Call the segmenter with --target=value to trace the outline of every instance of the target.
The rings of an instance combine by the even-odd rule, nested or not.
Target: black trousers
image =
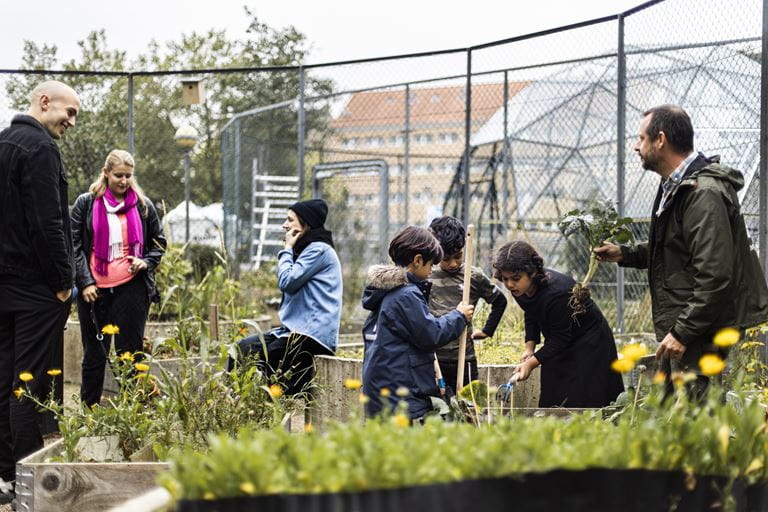
[[[99,340],[101,329],[108,324],[116,325],[120,332],[114,336],[115,352],[119,355],[125,352],[138,352],[143,350],[143,340],[149,308],[149,300],[145,282],[140,273],[128,282],[113,288],[99,288],[99,296],[93,304],[86,303],[82,298],[82,294],[78,295],[77,304],[83,350],[82,379],[80,395],[83,402],[89,406],[99,403],[102,395],[104,377],[112,336],[106,334]]]
[[[40,428],[41,416],[36,407],[29,399],[16,397],[12,391],[21,387],[26,388],[43,402],[54,387],[54,395],[61,397],[63,386],[63,376],[50,377],[47,372],[53,369],[61,370],[63,362],[63,331],[72,301],[60,302],[54,292],[44,284],[33,284],[5,277],[0,283],[0,477],[7,481],[15,479],[15,465],[18,460],[43,447],[42,433]],[[24,383],[18,378],[21,372],[29,372],[34,379]]]
[[[287,395],[292,395],[307,390],[315,374],[314,356],[332,354],[329,350],[313,339],[309,337],[289,332],[281,336],[274,335],[274,330],[263,334],[263,339],[258,335],[249,336],[239,341],[238,346],[241,360],[251,359],[257,362],[269,381],[279,384]],[[234,367],[235,361],[230,358],[229,365],[230,372]]]
[[[438,355],[438,360],[442,374],[449,392],[456,396],[456,389],[455,391],[458,375],[458,361],[454,358],[444,358]],[[468,384],[473,380],[478,380],[478,369],[476,360],[472,360],[470,361],[466,361],[464,371],[464,385]]]

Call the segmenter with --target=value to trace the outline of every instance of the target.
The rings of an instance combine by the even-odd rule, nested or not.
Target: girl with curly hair
[[[618,357],[612,330],[597,305],[590,298],[585,305],[586,311],[574,317],[569,301],[574,282],[572,278],[554,270],[545,268],[543,260],[531,245],[522,241],[512,241],[501,247],[494,257],[494,276],[502,282],[524,312],[525,328],[525,350],[517,369],[518,381],[526,380],[534,368],[541,366],[541,382],[540,407],[602,407],[611,403],[623,390],[623,383],[620,375],[612,371],[610,363]],[[543,335],[544,343],[536,350]]]

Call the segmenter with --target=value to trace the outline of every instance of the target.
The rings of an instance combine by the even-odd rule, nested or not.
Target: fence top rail
[[[532,39],[566,31],[617,20],[623,17],[625,18],[664,1],[665,0],[650,0],[620,13],[601,17],[540,31],[466,47],[401,54],[309,64],[273,66],[223,68],[215,68],[145,71],[125,71],[109,70],[105,71],[85,70],[48,70],[0,69],[0,74],[39,74],[120,76],[127,77],[206,74],[289,71],[297,72],[306,69],[367,63],[414,58],[469,52],[486,48]]]

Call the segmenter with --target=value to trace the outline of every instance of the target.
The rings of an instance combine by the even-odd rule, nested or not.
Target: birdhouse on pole
[[[199,77],[190,77],[188,78],[183,78],[181,81],[183,88],[182,100],[184,105],[201,104],[205,102],[205,92],[203,80]]]

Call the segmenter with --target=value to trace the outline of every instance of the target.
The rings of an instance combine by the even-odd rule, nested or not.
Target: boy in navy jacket
[[[382,402],[382,389],[389,390],[388,407],[394,408],[402,398],[407,402],[409,418],[414,419],[421,418],[432,409],[430,396],[439,396],[434,370],[435,350],[459,336],[472,317],[474,306],[459,304],[455,310],[438,318],[429,313],[428,304],[431,283],[427,282],[433,264],[439,263],[443,256],[440,244],[428,230],[409,225],[399,232],[389,244],[389,256],[397,266],[376,265],[370,268],[362,302],[365,309],[371,312],[363,327],[365,350],[363,366],[363,392],[369,398],[365,408],[368,415],[375,415],[386,406]]]

